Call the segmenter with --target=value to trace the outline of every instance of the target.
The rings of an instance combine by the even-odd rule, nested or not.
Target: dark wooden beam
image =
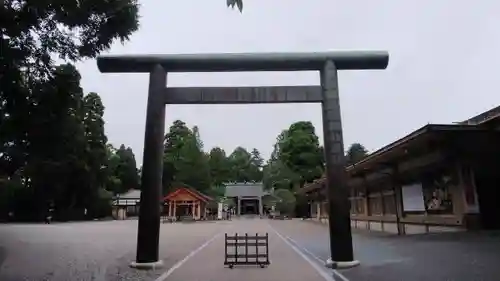
[[[213,87],[165,88],[164,101],[167,104],[244,104],[267,103],[317,103],[322,101],[321,86],[276,86],[272,87]]]
[[[333,61],[336,65],[338,70],[383,69],[387,68],[389,57],[388,52],[384,51],[332,51],[328,52],[280,53],[237,53],[215,54],[181,54],[159,55],[113,55],[99,56],[97,59],[97,64],[100,71],[104,73],[120,72],[139,73],[149,73],[155,65],[159,64],[164,68],[166,72],[227,72],[250,71],[313,71],[322,69],[325,61]]]

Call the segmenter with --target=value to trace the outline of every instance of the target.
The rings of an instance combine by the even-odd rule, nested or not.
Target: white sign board
[[[217,219],[222,220],[223,218],[223,207],[224,209],[223,203],[218,203],[218,208]]]
[[[425,204],[421,182],[408,185],[402,186],[402,190],[403,208],[404,211],[425,211]]]

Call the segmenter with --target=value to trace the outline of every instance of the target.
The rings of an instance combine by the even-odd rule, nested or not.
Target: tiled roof
[[[475,116],[459,123],[460,124],[466,124],[473,125],[480,124],[493,119],[499,116],[500,114],[500,105],[496,107],[491,109]]]
[[[263,196],[264,194],[263,188],[263,184],[260,182],[256,183],[226,183],[224,184],[226,189],[225,194],[226,197],[233,197],[254,196]]]
[[[164,201],[176,195],[183,190],[187,191],[189,193],[200,200],[207,202],[210,201],[214,200],[213,198],[207,195],[206,195],[199,191],[189,186],[181,184],[177,189],[173,191],[166,195],[163,199]]]
[[[121,194],[116,197],[119,197],[121,199],[140,199],[141,191],[141,190],[132,189],[125,193]]]

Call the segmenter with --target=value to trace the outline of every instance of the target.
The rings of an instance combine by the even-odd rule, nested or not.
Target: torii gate
[[[354,260],[352,242],[350,219],[349,194],[344,178],[345,164],[337,72],[343,70],[386,69],[389,58],[388,51],[341,51],[337,52],[287,53],[195,54],[167,55],[135,55],[101,56],[97,58],[98,69],[104,73],[150,73],[144,146],[141,194],[141,207],[139,217],[136,260],[130,266],[140,268],[154,268],[162,265],[159,255],[160,205],[161,200],[163,144],[165,127],[165,104],[238,104],[261,103],[322,103],[322,110],[326,167],[326,181],[328,194],[330,243],[331,257],[325,262],[328,267],[350,267],[358,265],[358,261]],[[167,72],[235,72],[238,71],[319,71],[321,86],[232,87],[223,87],[171,88],[167,87]]]

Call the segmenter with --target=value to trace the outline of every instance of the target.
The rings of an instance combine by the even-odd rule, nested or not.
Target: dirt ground
[[[312,265],[298,253],[270,226],[270,221],[263,219],[244,219],[231,221],[161,224],[160,245],[160,257],[166,265],[161,269],[149,271],[131,269],[128,264],[135,259],[137,220],[98,222],[85,222],[44,225],[40,224],[10,224],[0,225],[0,281],[13,281],[28,280],[32,281],[45,280],[63,281],[74,280],[150,280],[154,281],[173,280],[185,281],[190,280],[215,280],[219,281],[240,280],[312,280],[333,280],[325,269]],[[269,234],[271,266],[263,269],[257,266],[241,266],[230,269],[224,266],[224,233]]]

